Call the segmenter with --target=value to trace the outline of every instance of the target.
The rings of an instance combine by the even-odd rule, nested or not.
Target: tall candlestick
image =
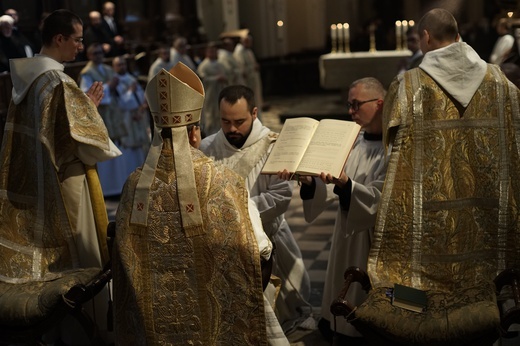
[[[371,23],[369,27],[370,39],[370,47],[369,51],[371,52],[375,52],[376,51],[375,32],[376,28],[375,24]]]
[[[344,51],[348,53],[349,51],[350,53],[350,41],[349,28],[349,24],[347,23],[343,23],[344,44]]]
[[[403,20],[402,23],[402,34],[403,32],[402,39],[402,46],[405,51],[408,47],[407,46],[407,36],[408,26],[408,22],[407,20]]]
[[[401,31],[402,25],[401,21],[396,21],[395,24],[395,31],[396,39],[395,37],[396,43],[396,50],[401,50],[402,48],[402,40]]]
[[[331,37],[332,53],[336,53],[337,51],[337,28],[336,24],[332,24],[331,27]]]

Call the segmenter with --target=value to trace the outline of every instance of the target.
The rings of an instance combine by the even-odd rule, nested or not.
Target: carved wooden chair
[[[0,345],[11,345],[15,344],[32,345],[40,345],[42,336],[63,320],[66,315],[72,315],[82,326],[93,345],[103,345],[102,341],[97,333],[97,327],[83,309],[83,305],[99,293],[112,278],[111,264],[109,262],[103,269],[95,268],[77,269],[56,280],[44,282],[34,282],[15,284],[0,282]],[[108,228],[109,242],[113,237],[115,223],[109,223]]]
[[[356,267],[349,267],[344,274],[344,286],[338,297],[331,305],[330,309],[335,318],[344,318],[359,330],[370,344],[379,345],[490,345],[501,336],[507,337],[510,326],[515,323],[520,323],[520,271],[516,269],[506,269],[494,279],[494,287],[468,287],[457,292],[446,293],[427,291],[428,303],[424,313],[419,313],[397,307],[391,304],[391,289],[383,287],[372,289],[368,274]],[[350,285],[355,282],[360,283],[369,296],[360,306],[353,306],[345,297]],[[503,304],[500,293],[508,292],[507,296],[512,298],[513,305],[506,308]]]

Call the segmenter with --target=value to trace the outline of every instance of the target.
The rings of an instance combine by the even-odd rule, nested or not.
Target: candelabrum
[[[330,28],[331,44],[332,47],[331,52],[333,53],[350,52],[350,42],[349,23],[339,23],[337,24],[332,24]]]
[[[395,22],[395,30],[396,50],[399,50],[398,51],[407,49],[407,33],[408,29],[414,27],[415,23],[413,20],[403,20],[401,21],[399,20]]]

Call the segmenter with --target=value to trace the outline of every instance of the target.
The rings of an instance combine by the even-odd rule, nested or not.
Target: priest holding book
[[[329,257],[322,302],[322,318],[319,323],[319,328],[324,337],[331,340],[333,335],[334,321],[330,309],[331,302],[337,297],[343,286],[343,274],[346,268],[353,266],[366,270],[379,201],[386,172],[386,164],[384,147],[382,141],[382,118],[383,102],[386,92],[382,84],[376,78],[368,77],[353,82],[349,88],[347,108],[352,120],[361,126],[361,130],[348,158],[343,172],[337,177],[323,171],[318,177],[300,176],[299,180],[303,183],[300,190],[300,195],[303,200],[304,214],[307,222],[311,222],[315,219],[336,200],[339,199],[339,204]],[[357,344],[363,342],[360,333],[344,319],[336,319],[336,330],[341,343]],[[360,285],[352,286],[345,299],[357,306],[364,301],[366,296]],[[286,170],[278,172],[280,178],[291,179],[294,174]]]
[[[310,294],[310,280],[303,261],[301,252],[285,219],[284,215],[292,198],[293,183],[277,178],[276,174],[264,176],[261,171],[278,135],[263,125],[257,117],[258,111],[252,89],[243,85],[234,85],[224,88],[219,95],[219,104],[221,128],[217,133],[203,139],[200,148],[202,152],[235,171],[244,178],[252,199],[258,207],[264,230],[276,247],[273,266],[273,274],[281,279],[281,287],[269,285],[265,292],[272,300],[275,306],[276,315],[285,333],[307,321],[306,326],[313,327],[314,319],[308,319],[311,307],[308,301]]]

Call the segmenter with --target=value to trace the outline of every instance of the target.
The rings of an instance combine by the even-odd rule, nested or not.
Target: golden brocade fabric
[[[66,271],[79,267],[79,261],[73,237],[73,230],[69,221],[59,182],[67,175],[67,167],[83,164],[75,158],[76,141],[107,150],[109,145],[106,129],[93,104],[69,76],[57,71],[48,71],[36,79],[24,100],[18,106],[11,102],[5,127],[4,140],[1,153],[0,172],[0,280],[12,283],[52,280],[63,275]]]
[[[443,292],[452,292],[462,288],[490,282],[501,270],[520,265],[520,230],[518,204],[520,200],[520,150],[518,146],[520,131],[519,106],[520,92],[509,82],[496,66],[490,65],[484,80],[466,109],[460,108],[446,94],[424,71],[417,69],[406,72],[401,83],[394,81],[385,100],[384,118],[386,143],[393,145],[367,270],[375,287],[392,287],[396,283]],[[433,110],[428,113],[423,112],[424,105]]]
[[[175,171],[171,139],[165,139],[150,192],[147,227],[130,223],[134,194],[141,172],[140,168],[130,176],[123,190],[116,218],[116,240],[114,250],[114,296],[116,340],[119,345],[267,345],[261,278],[260,258],[247,208],[247,194],[242,178],[222,166],[217,166],[197,149],[191,148],[197,191],[202,211],[204,234],[188,237],[183,231],[177,194],[177,179]]]
[[[358,308],[355,313],[357,320],[353,321],[357,329],[370,338],[379,337],[375,345],[388,345],[388,338],[398,341],[400,345],[437,345],[442,346],[479,345],[492,345],[498,336],[497,331],[499,316],[494,285],[490,284],[477,287],[472,287],[446,293],[441,292],[427,291],[427,307],[423,313],[418,313],[392,305],[387,293],[387,288],[381,287],[372,290],[368,298]]]

